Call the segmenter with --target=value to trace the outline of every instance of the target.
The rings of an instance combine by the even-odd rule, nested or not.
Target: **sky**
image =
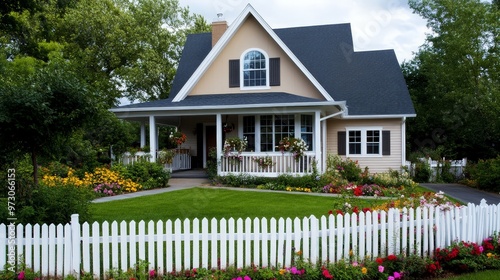
[[[179,0],[179,4],[184,7],[188,6],[191,12],[202,15],[209,24],[221,13],[230,26],[249,2],[254,8],[272,28],[280,28],[317,25],[343,23],[351,23],[355,51],[393,49],[400,63],[412,59],[413,55],[425,41],[426,33],[430,33],[426,26],[426,21],[418,15],[414,14],[407,4],[407,0],[284,0]]]

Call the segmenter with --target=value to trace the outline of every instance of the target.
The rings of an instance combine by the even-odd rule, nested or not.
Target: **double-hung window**
[[[347,128],[347,155],[373,156],[377,156],[382,155],[382,130],[379,128]]]

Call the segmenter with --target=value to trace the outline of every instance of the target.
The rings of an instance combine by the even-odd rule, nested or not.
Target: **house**
[[[391,169],[399,170],[405,162],[405,130],[407,118],[416,116],[403,75],[393,50],[367,51],[354,51],[350,24],[340,24],[272,29],[252,6],[248,5],[230,26],[223,20],[214,21],[211,33],[189,35],[186,42],[170,95],[167,99],[118,107],[111,109],[120,119],[142,122],[141,145],[146,143],[144,124],[149,124],[149,144],[152,151],[157,150],[157,125],[173,125],[187,135],[187,141],[182,146],[188,148],[193,166],[206,167],[209,148],[216,147],[220,161],[218,174],[243,173],[260,176],[276,176],[283,173],[298,174],[309,174],[315,169],[320,172],[325,171],[327,154],[335,154],[358,161],[361,167],[369,167],[370,172],[382,172]],[[305,140],[308,150],[297,157],[288,152],[282,153],[278,148],[280,140],[286,136]],[[224,140],[234,137],[246,138],[249,143],[243,153],[224,154]],[[269,166],[260,166],[256,161],[266,157],[273,163]],[[154,151],[151,159],[156,158]]]

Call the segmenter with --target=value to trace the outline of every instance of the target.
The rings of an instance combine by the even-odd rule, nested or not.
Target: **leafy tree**
[[[427,24],[432,32],[413,60],[402,65],[409,89],[417,111],[417,118],[410,120],[409,129],[412,150],[419,150],[444,146],[444,156],[453,157],[467,157],[473,159],[495,157],[499,152],[500,140],[500,122],[498,118],[500,114],[500,52],[499,45],[500,39],[498,30],[500,14],[497,5],[477,0],[409,0],[410,6],[418,14],[427,19]]]
[[[60,25],[61,38],[68,43],[69,58],[80,60],[81,69],[88,77],[87,81],[102,89],[106,93],[103,97],[107,104],[114,105],[119,97],[126,97],[132,100],[145,101],[168,97],[186,35],[190,31],[197,18],[189,13],[188,9],[179,6],[178,1],[172,0],[142,0],[138,1],[122,0],[81,0],[75,8],[67,11]]]
[[[93,102],[92,92],[80,79],[70,64],[64,60],[55,51],[51,60],[47,63],[31,58],[17,58],[6,65],[6,70],[0,78],[0,146],[10,154],[21,153],[30,153],[33,166],[33,179],[36,186],[38,181],[37,170],[39,156],[50,155],[59,146],[76,130],[86,123],[94,118],[98,105]]]

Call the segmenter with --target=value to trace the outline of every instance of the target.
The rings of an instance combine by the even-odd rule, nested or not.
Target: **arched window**
[[[250,50],[244,54],[242,61],[242,87],[264,87],[268,86],[268,59],[267,55],[263,52],[258,50]]]

